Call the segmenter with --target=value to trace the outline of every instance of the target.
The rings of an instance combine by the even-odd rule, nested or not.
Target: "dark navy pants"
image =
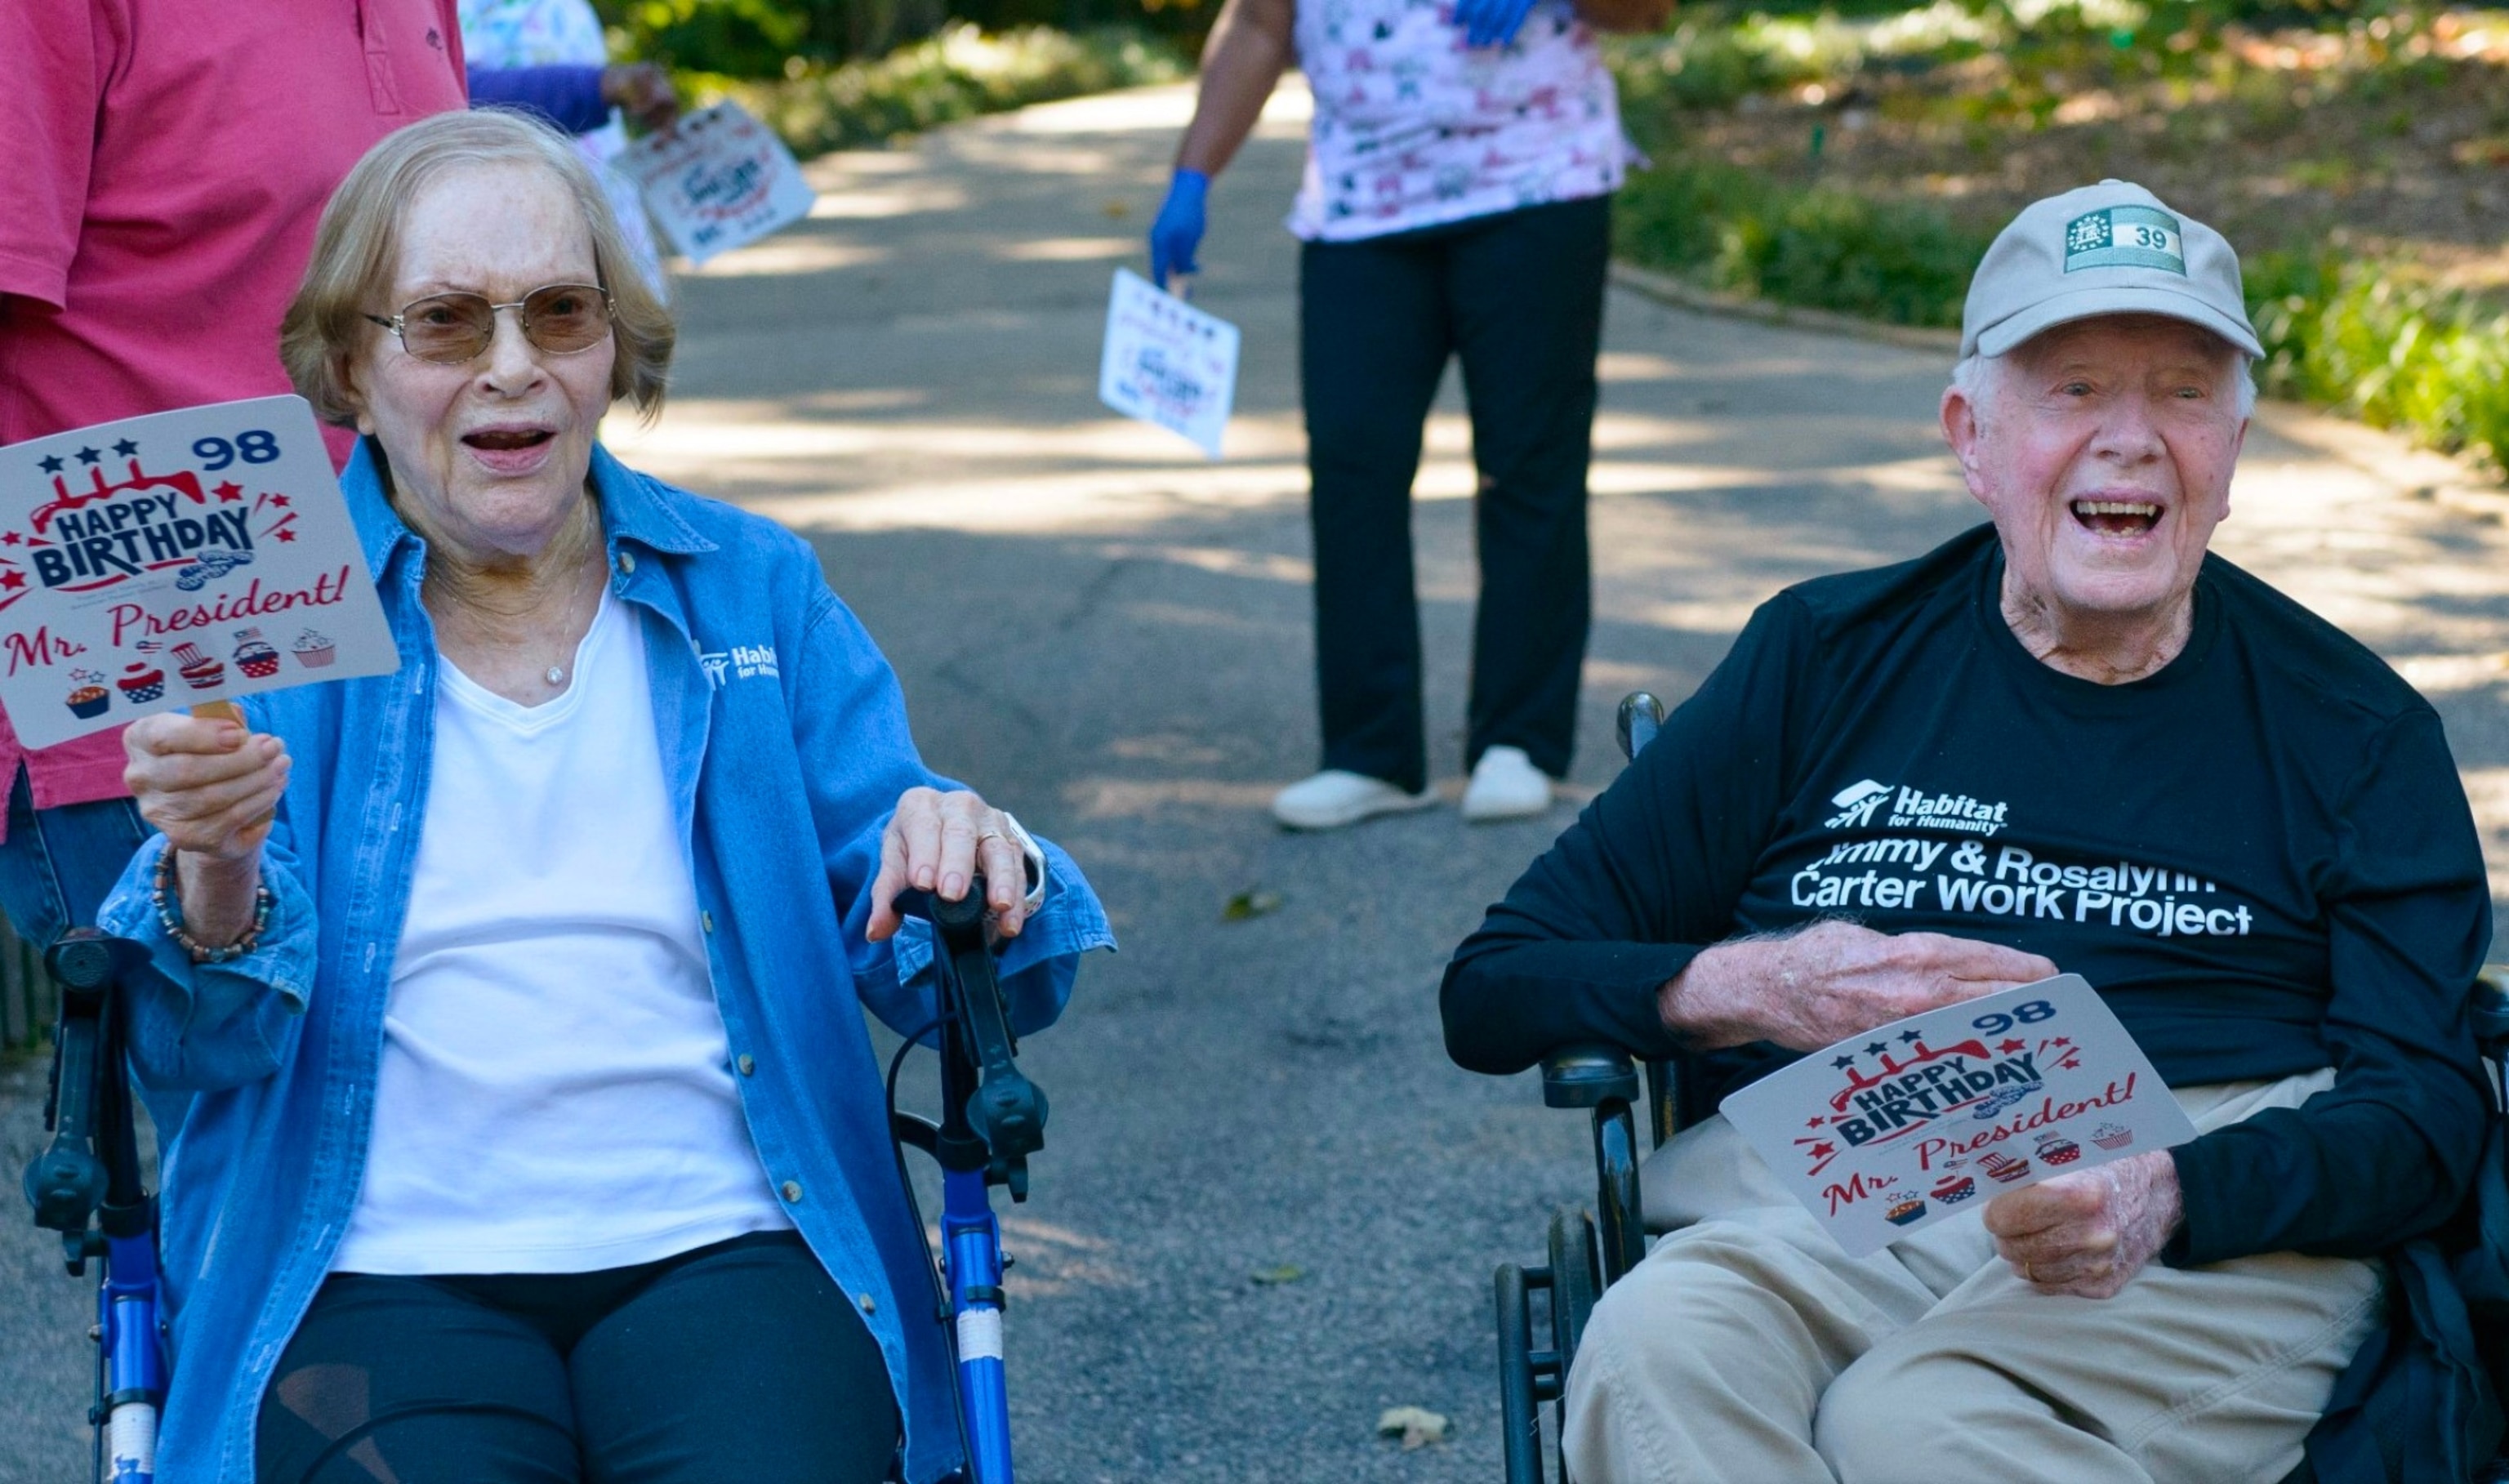
[[[874,1484],[885,1478],[899,1439],[899,1417],[880,1352],[866,1324],[793,1232],[745,1236],[652,1263],[589,1273],[411,1278],[336,1273],[327,1279],[282,1355],[259,1408],[255,1472],[260,1484],[718,1484],[738,1479]]]
[[[1568,768],[1590,613],[1587,483],[1609,234],[1608,196],[1513,210],[1442,227],[1349,242],[1307,242],[1301,257],[1301,373],[1312,484],[1317,655],[1324,763],[1417,790],[1426,785],[1421,649],[1408,507],[1428,411],[1448,358],[1460,358],[1479,476],[1475,528],[1481,575],[1467,714],[1467,768],[1491,745],[1516,745],[1554,777]]]

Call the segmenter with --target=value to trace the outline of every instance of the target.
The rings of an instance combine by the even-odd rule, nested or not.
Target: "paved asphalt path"
[[[1315,763],[1304,484],[1294,373],[1294,245],[1278,226],[1297,175],[1304,98],[1289,90],[1215,195],[1198,301],[1247,332],[1238,415],[1223,464],[1102,410],[1093,390],[1109,269],[1134,264],[1190,95],[1174,88],[1051,106],[811,166],[822,203],[810,222],[685,279],[677,395],[657,428],[616,420],[614,445],[640,466],[770,513],[805,533],[901,672],[927,755],[1073,851],[1109,906],[1124,950],[1089,964],[1064,1025],[1030,1042],[1024,1062],[1054,1098],[1032,1201],[1010,1216],[1010,1354],[1023,1478],[1034,1481],[1494,1480],[1498,1466],[1488,1275],[1500,1259],[1534,1257],[1548,1206],[1591,1192],[1582,1123],[1542,1109],[1533,1080],[1472,1077],[1445,1062],[1434,1006],[1441,965],[1482,909],[1571,817],[1468,829],[1449,808],[1320,837],[1276,832],[1261,802]],[[1598,607],[1572,794],[1587,798],[1615,772],[1610,708],[1635,685],[1677,699],[1698,684],[1755,604],[1798,577],[1913,555],[1977,519],[1931,425],[1947,355],[1692,314],[1616,290],[1610,308],[1594,506]],[[2253,435],[2234,517],[2218,543],[2383,649],[2443,705],[2495,853],[2509,864],[2507,501],[2456,467],[2344,425],[2278,411]],[[85,1297],[29,1230],[0,1231],[0,1480],[57,1482],[82,1475]],[[1417,512],[1434,769],[1455,793],[1474,582],[1467,435],[1451,389],[1435,420]],[[1381,1408],[1421,1405],[1453,1419],[1449,1441],[1407,1452],[1373,1435]],[[0,1156],[19,1161],[35,1136],[23,1071],[0,1098]],[[1277,910],[1228,921],[1237,893],[1277,896]]]

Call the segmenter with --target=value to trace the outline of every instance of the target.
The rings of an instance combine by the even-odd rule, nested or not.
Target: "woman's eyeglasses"
[[[442,293],[413,301],[393,316],[364,315],[394,333],[408,354],[431,362],[453,364],[468,362],[482,354],[494,340],[497,311],[516,310],[524,336],[534,347],[552,354],[573,354],[589,349],[609,336],[614,307],[609,294],[594,284],[562,283],[543,286],[511,303],[493,303],[484,296],[467,292]]]

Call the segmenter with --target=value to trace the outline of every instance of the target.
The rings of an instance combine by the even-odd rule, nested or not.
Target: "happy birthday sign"
[[[281,395],[135,418],[0,448],[0,703],[24,745],[44,747],[160,712],[310,682],[393,672],[399,659],[311,409],[301,398]]]
[[[1202,447],[1216,461],[1231,410],[1242,338],[1238,327],[1195,308],[1125,268],[1114,272],[1102,352],[1100,396],[1108,408],[1180,433]]]
[[[1862,1256],[1939,1219],[1982,1207],[1987,1199],[2047,1178],[2190,1141],[2196,1131],[2125,1028],[2080,975],[2065,975],[1886,1024],[1803,1058],[1724,1098],[1721,1111],[1851,1256]]]
[[[807,215],[817,198],[787,148],[775,134],[736,103],[726,100],[681,118],[672,127],[635,140],[615,163],[637,183],[649,209],[678,250],[696,264],[765,237]]]

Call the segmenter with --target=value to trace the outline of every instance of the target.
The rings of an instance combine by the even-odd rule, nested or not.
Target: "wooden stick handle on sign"
[[[249,726],[240,707],[232,700],[210,700],[189,707],[189,714],[198,719],[229,721],[249,731]],[[259,828],[270,823],[276,814],[266,814],[254,820],[248,828]]]

